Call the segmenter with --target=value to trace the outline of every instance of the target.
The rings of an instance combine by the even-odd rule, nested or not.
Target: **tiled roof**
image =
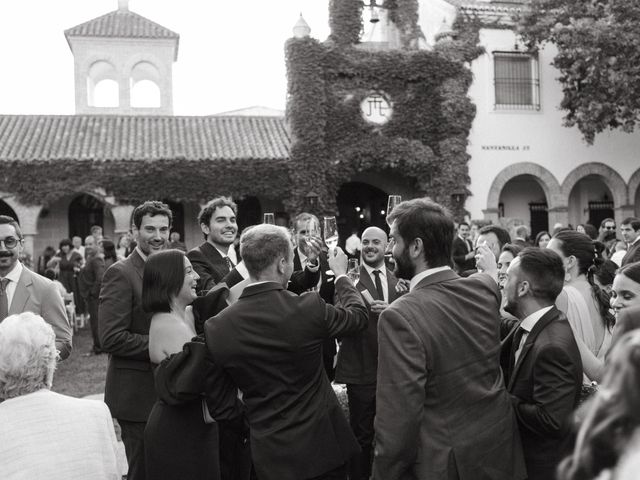
[[[449,3],[459,8],[464,11],[475,12],[481,14],[508,14],[512,15],[522,10],[526,7],[530,0],[514,0],[496,1],[468,0],[445,0]]]
[[[180,35],[142,16],[128,10],[116,10],[71,28],[65,31],[65,36],[68,38],[74,36],[97,37],[139,38],[160,39],[178,39]]]
[[[0,115],[0,161],[49,161],[72,159],[87,161],[172,159],[197,160],[288,159],[290,155],[290,137],[283,117],[207,117],[90,115],[57,116],[41,115]]]

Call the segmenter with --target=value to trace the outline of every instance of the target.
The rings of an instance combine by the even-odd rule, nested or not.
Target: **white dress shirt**
[[[7,300],[7,305],[10,310],[11,305],[17,286],[19,280],[23,270],[23,267],[20,261],[17,261],[13,269],[4,277],[10,280],[6,287]]]
[[[541,309],[531,314],[524,319],[521,323],[519,327],[525,330],[520,340],[520,343],[515,353],[515,362],[517,362],[523,346],[525,343],[528,335],[537,323],[553,306],[549,306]]]
[[[365,263],[362,264],[369,275],[375,287],[375,277],[374,270],[380,270],[380,279],[383,291],[384,297],[384,301],[388,304],[388,285],[386,268],[384,264],[381,267],[377,268],[372,267]]]
[[[419,282],[425,278],[436,273],[452,269],[448,266],[443,266],[441,267],[437,267],[426,270],[416,275],[411,279],[410,284],[409,291],[412,291]]]

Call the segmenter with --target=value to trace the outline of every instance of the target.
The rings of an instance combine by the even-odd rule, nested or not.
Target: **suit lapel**
[[[137,274],[142,280],[143,274],[145,262],[136,249],[133,252],[127,259],[130,259],[130,262]]]
[[[512,373],[510,375],[508,389],[510,391],[512,387],[519,370],[523,362],[541,331],[558,316],[558,310],[554,307],[539,319],[533,328],[528,334]]]
[[[374,299],[377,298],[377,292],[374,284],[365,267],[361,265],[360,270],[360,278],[357,286],[359,291],[367,290],[371,295]]]
[[[302,266],[299,255],[298,254],[298,249],[296,248],[294,252],[294,271],[298,271],[302,270]]]
[[[391,304],[397,297],[396,287],[397,283],[397,279],[389,269],[386,269],[386,275],[388,287],[388,303]]]
[[[31,294],[32,283],[32,278],[31,274],[26,267],[23,266],[22,272],[16,287],[8,313],[9,315],[16,314],[23,312]]]

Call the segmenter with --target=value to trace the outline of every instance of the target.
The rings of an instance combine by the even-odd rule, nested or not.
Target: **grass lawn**
[[[82,397],[93,394],[99,394],[104,392],[108,356],[104,354],[98,355],[86,355],[91,352],[92,342],[90,328],[87,326],[77,331],[73,338],[73,349],[71,354],[66,360],[59,362],[54,377],[52,391],[76,397]]]

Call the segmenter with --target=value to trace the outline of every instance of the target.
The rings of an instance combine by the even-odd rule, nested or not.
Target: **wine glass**
[[[324,239],[325,243],[329,249],[331,251],[335,250],[338,244],[338,233],[336,217],[332,216],[330,217],[324,217]]]
[[[388,202],[386,214],[388,216],[399,203],[401,203],[402,199],[400,195],[389,195],[388,200]]]
[[[264,213],[263,218],[263,222],[264,224],[275,225],[275,220],[274,213]]]
[[[352,281],[354,285],[359,281],[360,275],[359,264],[358,259],[352,258],[348,259],[347,275]]]
[[[308,242],[312,237],[321,237],[321,231],[319,223],[316,218],[312,217],[306,223],[305,238]]]

